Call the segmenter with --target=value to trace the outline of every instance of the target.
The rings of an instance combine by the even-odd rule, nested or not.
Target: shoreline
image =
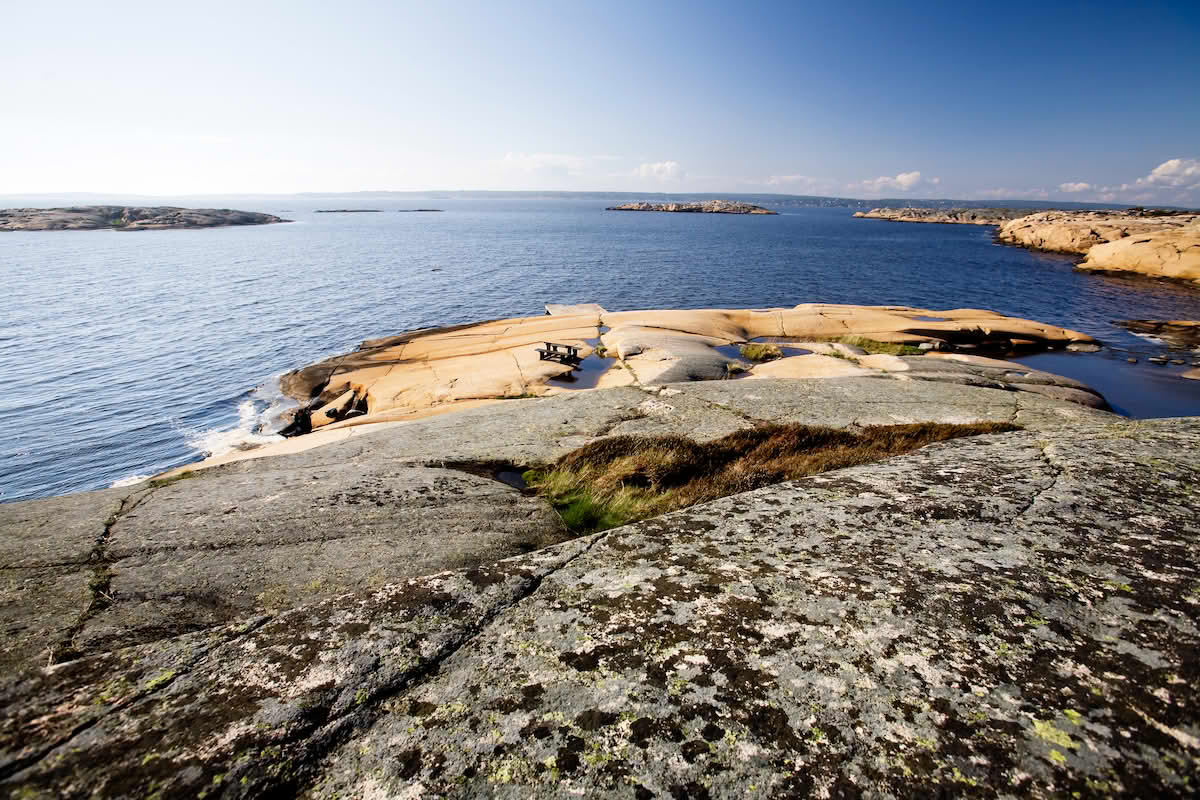
[[[1141,210],[1110,211],[1042,211],[1027,213],[1012,209],[937,209],[915,208],[879,208],[853,214],[855,218],[876,219],[900,222],[995,225],[994,241],[1037,251],[1084,256],[1074,267],[1077,271],[1127,276],[1133,275],[1170,281],[1195,288],[1200,286],[1200,213],[1180,212],[1163,213]]]
[[[280,375],[280,392],[299,403],[293,422],[281,432],[285,439],[249,449],[225,451],[158,474],[159,479],[220,465],[305,450],[344,439],[377,425],[386,427],[514,399],[561,395],[622,386],[644,388],[680,382],[734,379],[876,377],[1006,385],[1017,391],[1033,391],[1104,409],[1105,400],[1084,384],[1062,376],[1034,371],[1024,373],[1014,363],[986,357],[982,353],[1033,353],[1056,349],[1097,350],[1103,345],[1085,333],[974,309],[934,310],[895,306],[856,306],[809,304],[777,309],[668,309],[610,312],[595,304],[547,305],[547,315],[426,329],[364,341],[357,349]],[[538,350],[548,340],[577,346],[580,360],[574,365],[539,359]]]
[[[102,206],[40,207],[0,209],[0,232],[30,232],[76,230],[108,230],[125,231],[198,229],[288,223],[293,221],[270,214],[229,209],[191,208],[168,206]]]

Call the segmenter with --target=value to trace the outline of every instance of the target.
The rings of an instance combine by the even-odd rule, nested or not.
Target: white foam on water
[[[280,441],[284,438],[273,432],[283,427],[281,418],[285,411],[295,407],[295,403],[281,393],[277,375],[251,391],[249,397],[238,405],[238,421],[233,428],[214,428],[196,431],[181,430],[189,446],[201,453],[206,457],[220,455],[234,450],[247,449]]]
[[[1167,343],[1161,338],[1152,334],[1140,333],[1132,331],[1127,331],[1131,334],[1142,339],[1147,340],[1160,345],[1164,345]]]
[[[135,474],[130,476],[119,479],[115,481],[111,484],[110,488],[118,488],[135,485],[152,477],[152,474]]]

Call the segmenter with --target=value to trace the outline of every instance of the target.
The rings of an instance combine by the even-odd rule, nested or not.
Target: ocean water
[[[273,421],[287,404],[276,388],[279,373],[356,346],[361,340],[417,328],[542,313],[545,302],[597,302],[609,309],[790,306],[802,302],[911,305],[936,309],[976,307],[1071,327],[1135,352],[1140,364],[1127,364],[1127,353],[1056,354],[1055,371],[1103,377],[1114,406],[1131,415],[1200,414],[1200,383],[1173,377],[1182,367],[1147,367],[1144,356],[1163,350],[1161,343],[1134,336],[1111,324],[1123,318],[1200,319],[1200,291],[1164,283],[1074,273],[1073,259],[994,244],[990,228],[853,219],[849,209],[786,209],[777,217],[606,212],[598,197],[481,199],[446,195],[370,202],[383,213],[319,214],[316,201],[302,197],[238,206],[293,218],[292,224],[190,231],[0,233],[0,259],[8,290],[0,296],[0,419],[0,502],[46,496],[126,482],[242,445],[275,440]],[[395,213],[399,208],[444,208],[444,213]]]

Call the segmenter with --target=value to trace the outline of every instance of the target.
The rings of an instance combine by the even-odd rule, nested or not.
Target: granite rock
[[[0,787],[18,797],[269,796],[331,797],[743,796],[1193,796],[1200,772],[1200,673],[1193,655],[1200,642],[1200,528],[1197,524],[1200,419],[1129,422],[1102,416],[1050,428],[952,441],[882,462],[768,487],[490,564],[386,582],[209,628],[9,674],[0,687]],[[750,382],[696,383],[706,393]]]
[[[289,221],[270,214],[224,209],[196,209],[172,207],[90,206],[81,207],[0,209],[0,231],[91,230],[103,229],[128,231],[269,224]]]

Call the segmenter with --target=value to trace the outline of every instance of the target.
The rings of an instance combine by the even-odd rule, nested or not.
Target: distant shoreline
[[[1184,283],[1194,287],[1200,285],[1200,215],[1178,210],[1133,208],[1108,211],[1077,211],[1049,210],[1030,213],[1009,208],[952,209],[911,207],[898,209],[880,208],[855,213],[853,217],[913,223],[996,225],[995,241],[1035,250],[1085,256],[1075,270],[1098,273],[1132,274]]]
[[[192,229],[231,226],[272,224],[292,221],[269,214],[228,209],[200,209],[162,206],[158,207],[126,206],[75,206],[54,208],[18,208],[0,209],[0,231],[103,230],[136,231],[142,230]]]

